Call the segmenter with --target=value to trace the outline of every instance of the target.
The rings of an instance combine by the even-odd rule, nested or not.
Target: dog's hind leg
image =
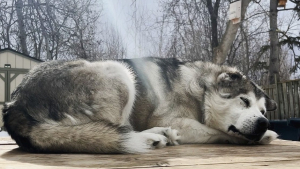
[[[170,141],[168,140],[170,140],[168,136],[163,134],[164,133],[171,134],[172,132],[173,131],[168,128],[163,128],[162,126],[160,130],[149,130],[142,132],[138,132],[132,131],[123,135],[122,140],[123,140],[122,145],[123,148],[125,152],[130,153],[141,153],[146,152],[150,149],[159,148],[165,147]],[[134,96],[136,96],[131,94],[136,92],[129,87],[130,95],[129,93],[128,101],[122,113],[122,120],[121,125],[124,126],[131,126],[129,120],[134,101]]]
[[[117,125],[104,120],[102,120],[73,125],[64,125],[54,121],[50,121],[46,123],[36,123],[32,124],[27,118],[26,114],[19,109],[12,107],[4,109],[4,123],[7,130],[11,136],[23,150],[40,153],[65,153],[63,152],[72,153],[141,153],[149,151],[149,149],[160,148],[166,146],[167,142],[167,138],[163,135],[151,133],[139,133],[132,131],[131,127]]]
[[[78,153],[143,153],[155,148],[161,148],[167,145],[167,138],[162,135],[150,133],[138,133],[131,130],[130,128],[115,126],[111,124],[103,122],[90,122],[90,123],[73,126],[64,126],[49,124],[43,124],[38,127],[33,128],[28,137],[31,143],[34,148],[35,152],[53,152],[57,153],[61,152]]]

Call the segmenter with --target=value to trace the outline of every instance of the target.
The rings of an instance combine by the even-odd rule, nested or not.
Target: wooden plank
[[[288,100],[287,93],[287,88],[286,83],[282,83],[282,89],[284,90],[282,90],[284,102],[283,101],[284,105],[283,103],[284,107],[284,115],[285,115],[284,119],[288,119],[289,117],[288,101],[287,98]]]
[[[276,96],[277,98],[276,92],[276,88],[274,87],[272,91],[273,100],[277,101],[276,100]],[[274,120],[278,120],[279,118],[278,119],[278,115],[276,111],[277,110],[273,111],[274,116]]]
[[[16,144],[14,140],[13,140],[9,137],[1,137],[0,135],[0,147],[2,145],[6,145],[10,144],[15,145]]]
[[[288,84],[289,96],[289,117],[295,117],[294,106],[294,99],[292,98],[294,98],[293,94],[294,96],[293,82],[288,82],[290,83],[286,83]]]
[[[294,82],[294,87],[295,91],[294,96],[295,113],[295,117],[300,118],[299,114],[300,116],[299,109],[299,103],[300,105],[299,100],[299,80],[298,82]]]
[[[267,112],[266,116],[269,120],[273,120],[271,118],[271,113],[269,112]],[[267,88],[266,90],[265,88],[265,92],[269,97],[269,88]]]
[[[276,82],[274,90],[274,98],[275,102],[279,105],[279,101],[278,88],[277,78],[276,77]],[[275,111],[275,119],[278,120],[280,119],[280,115],[279,106]]]
[[[267,118],[272,119],[287,119],[291,117],[296,117],[300,118],[300,89],[300,79],[295,79],[297,80],[291,80],[280,82],[274,85],[262,86],[265,90],[266,94],[267,94],[278,103],[278,107],[274,114],[272,113],[274,112],[269,112],[266,116]],[[273,89],[273,95],[272,97],[271,91]]]
[[[265,93],[269,96],[269,88],[264,88]],[[266,115],[267,119],[271,120],[270,116],[271,117],[270,112],[269,111]]]
[[[271,118],[272,120],[276,120],[275,117],[275,113],[276,112],[272,111],[269,113],[271,114]],[[273,92],[274,88],[272,88],[271,90],[270,88],[270,92],[269,96],[273,99],[274,99],[274,95]]]
[[[203,169],[212,168],[216,169],[223,168],[237,169],[270,168],[282,169],[283,168],[298,168],[300,165],[300,142],[276,140],[269,145],[252,146],[246,145],[247,146],[225,144],[221,145],[207,144],[198,144],[174,146],[164,148],[151,151],[147,153],[138,155],[134,154],[49,154],[32,154],[22,151],[15,145],[0,145],[0,169],[13,168],[47,169],[49,168],[58,169],[97,168],[121,168],[125,169],[132,168],[178,168],[182,169],[203,168]]]
[[[280,112],[280,118],[281,120],[285,118],[284,110],[284,106],[283,91],[282,84],[278,84],[278,94],[279,102],[277,103],[279,107],[278,108]]]
[[[296,82],[300,81],[300,79],[295,79],[293,80],[287,80],[279,82],[277,83],[285,83],[292,82]]]

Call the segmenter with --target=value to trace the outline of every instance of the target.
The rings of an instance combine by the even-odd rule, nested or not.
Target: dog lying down
[[[267,144],[277,138],[277,134],[267,129],[269,124],[268,120],[264,116],[267,111],[272,111],[276,109],[276,103],[267,96],[256,84],[249,80],[236,69],[231,67],[216,65],[199,61],[189,62],[183,62],[176,59],[141,58],[125,60],[90,62],[82,60],[70,61],[53,61],[43,63],[31,70],[12,94],[11,102],[5,104],[2,110],[4,125],[10,135],[22,149],[30,152],[51,153],[142,153],[155,148],[162,148],[168,145],[174,145],[196,143]]]

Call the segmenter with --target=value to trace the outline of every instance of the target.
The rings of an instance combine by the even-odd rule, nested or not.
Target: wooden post
[[[275,90],[273,91],[274,93],[274,99],[277,104],[278,107],[277,108],[275,112],[275,119],[278,120],[283,117],[280,117],[280,113],[279,109],[280,111],[279,97],[278,86],[277,75],[275,75]]]
[[[296,118],[300,118],[299,109],[299,91],[298,93],[299,85],[299,81],[295,81],[294,86],[295,91],[294,92],[294,96],[295,110],[295,116]]]
[[[288,118],[289,115],[288,102],[287,98],[288,100],[287,93],[287,86],[285,82],[283,83],[282,84],[282,89],[284,90],[282,90],[284,105],[284,119],[288,119],[289,117]]]
[[[293,105],[294,101],[293,94],[294,94],[293,89],[293,82],[291,81],[292,82],[288,82],[289,97],[289,118],[291,118],[295,117],[294,108],[294,103]]]
[[[278,90],[279,106],[278,110],[280,111],[280,120],[284,120],[285,116],[284,115],[284,102],[283,89],[283,85],[282,83],[278,83]]]

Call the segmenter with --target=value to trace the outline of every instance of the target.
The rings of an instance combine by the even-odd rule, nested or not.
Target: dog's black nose
[[[261,118],[263,117],[259,118],[258,118],[256,122],[256,128],[255,133],[264,133],[267,129],[269,125],[269,123],[267,119],[265,118]]]

